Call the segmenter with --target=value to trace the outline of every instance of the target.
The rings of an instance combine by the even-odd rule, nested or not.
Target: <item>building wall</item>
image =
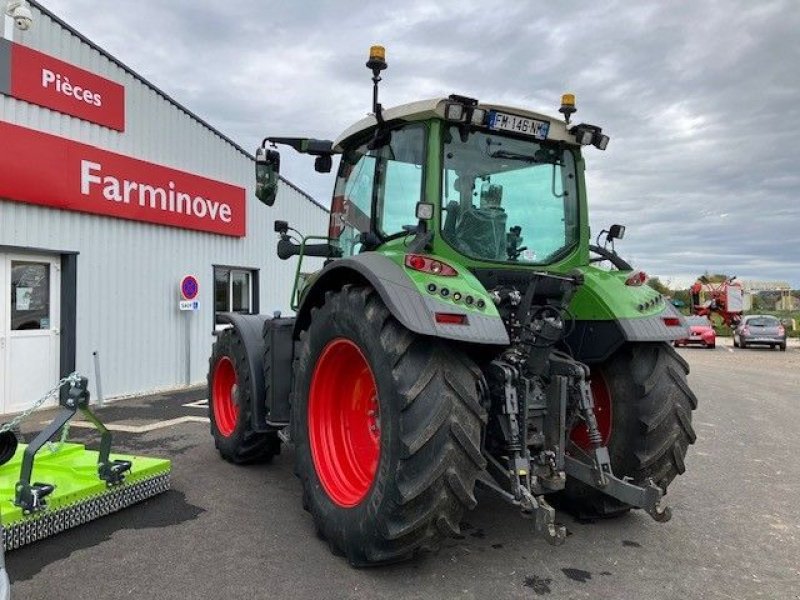
[[[35,26],[27,32],[15,31],[14,40],[115,81],[126,87],[126,130],[121,133],[0,94],[0,120],[86,143],[133,157],[241,186],[247,189],[247,236],[236,238],[54,209],[0,199],[0,246],[26,247],[78,253],[77,292],[76,366],[79,372],[92,376],[92,351],[100,352],[104,395],[117,396],[179,386],[185,384],[184,339],[187,314],[177,311],[179,278],[194,273],[200,281],[200,311],[191,315],[191,383],[204,381],[213,332],[213,264],[260,269],[260,312],[289,311],[289,298],[296,260],[277,260],[272,222],[280,217],[306,233],[319,233],[327,229],[327,212],[293,187],[282,182],[276,205],[269,209],[254,199],[253,159],[133,75],[34,7]]]

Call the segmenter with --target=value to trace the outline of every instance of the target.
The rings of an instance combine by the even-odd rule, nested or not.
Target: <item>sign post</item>
[[[199,284],[197,278],[193,275],[185,275],[180,282],[180,287],[181,299],[178,307],[180,311],[185,313],[185,345],[186,365],[185,378],[187,386],[191,384],[191,317],[193,313],[199,310],[199,300],[197,300],[199,292]]]

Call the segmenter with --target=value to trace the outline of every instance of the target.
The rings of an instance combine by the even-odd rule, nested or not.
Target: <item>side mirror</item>
[[[256,150],[255,172],[256,176],[256,186],[255,193],[258,199],[267,206],[273,206],[277,195],[280,166],[280,154],[276,151],[261,147]]]
[[[610,227],[607,238],[608,240],[619,239],[624,239],[625,229],[625,225],[615,224]]]
[[[329,173],[332,168],[332,157],[327,154],[318,156],[315,160],[315,171],[321,173]]]

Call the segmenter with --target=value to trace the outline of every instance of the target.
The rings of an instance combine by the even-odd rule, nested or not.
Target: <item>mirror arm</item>
[[[406,249],[407,253],[417,254],[430,251],[430,246],[434,236],[432,232],[428,231],[418,231],[417,234],[407,246]]]
[[[262,147],[266,147],[267,143],[274,145],[280,144],[289,146],[299,153],[315,156],[332,156],[337,153],[333,147],[333,142],[329,140],[323,140],[312,138],[286,137],[267,137],[262,142]]]

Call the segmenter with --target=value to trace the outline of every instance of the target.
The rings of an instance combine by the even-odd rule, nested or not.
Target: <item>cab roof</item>
[[[445,105],[454,101],[448,98],[440,97],[400,105],[383,110],[383,120],[388,121],[396,120],[413,121],[419,121],[437,117],[444,119],[445,115]],[[546,115],[521,108],[479,102],[476,107],[488,111],[492,110],[550,122],[550,126],[547,139],[562,141],[577,145],[575,138],[567,129],[563,119]],[[373,113],[350,126],[334,141],[334,148],[338,151],[342,151],[342,144],[352,137],[376,125],[377,121]]]

